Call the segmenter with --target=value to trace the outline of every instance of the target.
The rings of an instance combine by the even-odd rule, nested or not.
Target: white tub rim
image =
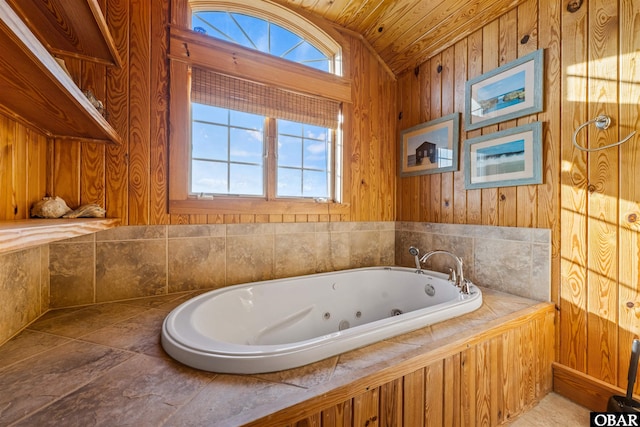
[[[272,367],[267,371],[280,370],[280,360],[304,352],[321,352],[322,347],[330,343],[339,347],[347,347],[345,351],[357,348],[399,335],[391,330],[398,323],[415,324],[399,334],[401,334],[425,327],[438,322],[438,320],[424,324],[422,317],[428,314],[432,316],[445,315],[463,305],[468,306],[463,315],[482,306],[482,292],[475,286],[471,284],[471,295],[460,294],[457,301],[448,301],[424,308],[407,312],[395,317],[380,319],[340,331],[330,333],[304,340],[283,344],[270,344],[258,345],[231,343],[217,340],[209,337],[207,344],[192,346],[180,341],[179,334],[172,323],[187,306],[208,300],[222,293],[254,286],[267,286],[271,282],[292,281],[306,276],[294,276],[293,277],[266,280],[235,285],[209,291],[194,297],[176,307],[165,319],[162,326],[162,345],[171,356],[181,361],[187,359],[189,365],[210,371],[207,365],[192,360],[213,357],[227,361],[231,366],[242,365],[253,360],[262,360],[266,357],[272,358]],[[412,268],[392,266],[376,266],[334,271],[314,274],[308,276],[328,276],[342,273],[366,270],[396,270],[406,272],[416,272]],[[446,279],[448,275],[428,270],[422,270],[425,275],[440,279]],[[374,333],[381,337],[371,342],[368,337]],[[261,368],[253,373],[267,372]],[[234,372],[216,370],[216,372]],[[380,329],[390,331],[386,333]]]

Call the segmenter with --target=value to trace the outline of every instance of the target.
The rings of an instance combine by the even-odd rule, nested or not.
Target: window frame
[[[351,92],[350,81],[338,75],[327,73],[231,43],[206,36],[172,24],[170,31],[170,112],[169,116],[170,130],[169,159],[169,214],[294,214],[341,215],[348,214],[349,205],[342,202],[342,162],[335,152],[333,157],[334,200],[320,202],[309,198],[275,197],[275,188],[267,189],[267,196],[206,196],[190,195],[189,173],[190,169],[191,113],[190,85],[190,70],[192,66],[205,67],[214,71],[291,90],[340,101],[344,103],[351,103]],[[333,136],[333,151],[342,145],[342,123]],[[268,156],[266,167],[269,173],[277,174],[274,156]],[[275,126],[271,126],[267,139],[273,150],[276,142]],[[281,22],[276,23],[290,30]]]
[[[219,11],[244,14],[267,20],[272,22],[292,32],[301,36],[328,56],[335,56],[334,63],[335,69],[331,72],[335,75],[342,76],[342,48],[340,44],[315,24],[281,5],[267,1],[243,0],[189,0],[189,18],[193,12],[206,11]]]

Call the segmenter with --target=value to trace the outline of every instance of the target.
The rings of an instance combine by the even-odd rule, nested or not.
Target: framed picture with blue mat
[[[465,130],[468,131],[543,111],[543,50],[541,49],[482,75],[467,81],[465,87]]]
[[[537,122],[466,140],[464,147],[464,159],[465,189],[471,189],[501,187],[542,183],[542,123]]]

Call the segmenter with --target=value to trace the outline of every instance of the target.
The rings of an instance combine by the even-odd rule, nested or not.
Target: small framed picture
[[[465,91],[465,130],[472,130],[497,123],[540,112],[543,108],[543,50],[541,49],[466,82]]]
[[[460,124],[460,113],[454,113],[401,131],[400,137],[399,170],[402,177],[445,172],[458,170],[458,155]]]
[[[540,122],[533,123],[486,135],[466,140],[464,147],[464,159],[465,189],[471,189],[501,187],[542,183],[542,126]]]

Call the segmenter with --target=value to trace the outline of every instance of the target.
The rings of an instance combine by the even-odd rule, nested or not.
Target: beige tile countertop
[[[235,426],[247,423],[365,377],[423,352],[436,348],[454,336],[458,341],[500,324],[503,318],[536,305],[536,301],[482,288],[484,302],[481,308],[469,314],[298,368],[274,373],[250,375],[224,375],[192,369],[170,359],[162,350],[159,338],[163,319],[174,307],[197,294],[192,292],[50,311],[0,348],[0,425],[34,426],[59,425],[214,426]]]

